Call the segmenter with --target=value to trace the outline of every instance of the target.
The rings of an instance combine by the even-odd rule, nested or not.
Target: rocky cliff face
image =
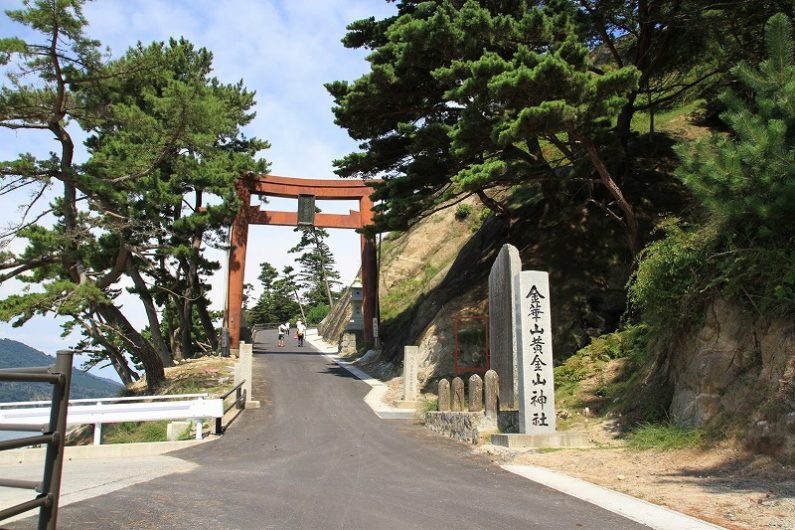
[[[670,377],[675,387],[670,412],[674,421],[681,425],[699,427],[712,424],[737,427],[747,433],[746,442],[756,451],[772,454],[785,461],[795,461],[795,343],[795,322],[783,319],[758,319],[746,309],[722,300],[717,300],[709,306],[703,323],[682,334],[670,343]]]

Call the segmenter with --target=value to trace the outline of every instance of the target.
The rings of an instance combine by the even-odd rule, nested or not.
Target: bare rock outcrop
[[[679,425],[699,427],[715,422],[725,425],[737,425],[749,431],[746,440],[753,450],[774,455],[786,461],[792,461],[795,457],[795,326],[791,320],[758,318],[743,307],[718,299],[709,306],[703,324],[693,327],[692,333],[681,333],[671,347],[671,379],[675,387],[670,408],[671,418]]]

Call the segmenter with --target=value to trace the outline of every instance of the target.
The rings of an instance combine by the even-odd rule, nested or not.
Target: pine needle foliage
[[[677,151],[682,163],[676,174],[699,201],[704,215],[702,223],[687,228],[671,219],[663,227],[667,236],[643,250],[636,274],[630,282],[629,299],[655,324],[668,324],[695,314],[700,306],[692,302],[706,303],[712,295],[719,295],[744,303],[759,314],[780,314],[795,310],[795,134],[795,47],[792,23],[784,14],[770,17],[766,27],[767,57],[757,67],[742,62],[732,70],[743,89],[726,92],[720,97],[727,109],[721,116],[731,134],[715,134],[698,142],[678,145]]]

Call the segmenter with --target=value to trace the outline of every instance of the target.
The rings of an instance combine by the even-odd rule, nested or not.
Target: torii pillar
[[[313,195],[320,200],[358,200],[360,209],[356,211],[351,210],[347,215],[318,213],[315,217],[315,226],[325,228],[337,228],[360,229],[373,224],[372,184],[378,180],[336,180],[304,179],[267,175],[247,174],[237,181],[236,186],[242,205],[232,224],[228,272],[227,318],[230,349],[239,349],[247,240],[249,224],[297,226],[297,212],[261,211],[258,206],[250,206],[251,195],[296,198],[300,195]],[[373,237],[362,232],[360,236],[361,242],[361,268],[363,295],[364,340],[368,345],[373,343],[373,319],[376,315],[377,291],[377,270],[376,247]]]

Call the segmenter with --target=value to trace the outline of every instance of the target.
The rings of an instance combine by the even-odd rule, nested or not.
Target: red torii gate
[[[243,205],[235,218],[232,226],[228,273],[228,297],[227,304],[228,314],[229,348],[239,349],[245,265],[249,224],[297,226],[298,216],[296,212],[262,211],[258,205],[250,206],[251,195],[267,196],[297,199],[301,195],[312,195],[321,200],[359,200],[360,211],[351,210],[348,215],[319,213],[315,215],[315,226],[326,228],[341,228],[356,229],[371,225],[373,221],[373,203],[370,197],[372,190],[371,184],[378,180],[338,180],[304,179],[270,175],[248,174],[239,179],[236,184],[238,194]],[[361,250],[363,299],[364,341],[369,344],[373,342],[373,319],[376,307],[377,284],[376,248],[374,238],[361,234]]]

